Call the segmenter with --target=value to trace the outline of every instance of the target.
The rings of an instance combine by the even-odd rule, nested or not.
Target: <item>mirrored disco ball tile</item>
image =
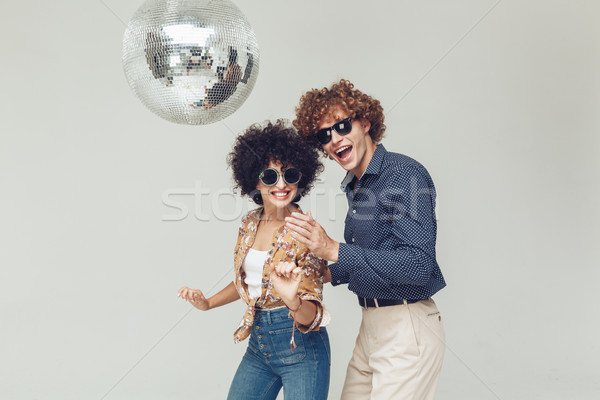
[[[255,34],[242,12],[230,0],[148,0],[136,12],[127,26],[123,41],[123,66],[128,84],[146,107],[159,116],[173,122],[185,124],[209,124],[220,120],[234,113],[248,97],[256,81],[259,67],[259,49]]]

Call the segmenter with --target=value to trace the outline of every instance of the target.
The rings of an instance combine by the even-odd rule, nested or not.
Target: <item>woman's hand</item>
[[[288,306],[292,309],[296,309],[299,304],[299,300],[297,294],[301,280],[302,268],[298,267],[295,263],[287,262],[281,262],[276,265],[271,264],[270,269],[270,278],[274,288]]]
[[[189,288],[185,286],[180,289],[178,293],[178,297],[182,298],[182,299],[187,301],[191,304],[196,308],[203,311],[209,310],[210,308],[209,300],[205,298],[201,290]]]

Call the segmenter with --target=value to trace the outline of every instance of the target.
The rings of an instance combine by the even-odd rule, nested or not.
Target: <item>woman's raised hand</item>
[[[271,264],[270,269],[270,278],[274,288],[277,292],[288,305],[297,303],[297,294],[300,282],[301,282],[302,268],[298,267],[295,263],[287,262],[281,262],[276,265]]]
[[[182,299],[187,301],[191,304],[196,308],[200,310],[205,311],[210,309],[209,301],[205,298],[201,290],[197,289],[192,289],[185,286],[180,289],[178,293],[178,297],[182,298]]]

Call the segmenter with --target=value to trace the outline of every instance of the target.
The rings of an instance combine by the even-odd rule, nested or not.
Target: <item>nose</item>
[[[333,128],[331,131],[331,143],[334,144],[338,143],[343,140],[342,135],[338,134]]]
[[[278,180],[276,184],[276,187],[279,189],[283,189],[285,186],[286,185],[284,179],[283,181],[283,176],[282,172],[279,176]]]

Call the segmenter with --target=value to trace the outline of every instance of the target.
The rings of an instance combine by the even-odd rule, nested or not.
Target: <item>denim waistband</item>
[[[268,309],[255,309],[255,321],[265,321],[269,324],[271,324],[271,321],[278,321],[290,319],[289,316],[289,310],[288,310],[286,306]]]

